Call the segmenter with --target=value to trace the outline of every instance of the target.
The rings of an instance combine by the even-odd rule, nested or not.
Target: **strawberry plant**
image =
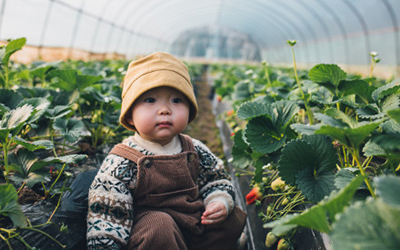
[[[400,169],[399,148],[400,135],[399,118],[400,97],[399,93],[400,83],[398,79],[388,83],[375,78],[371,75],[366,80],[359,76],[349,75],[338,66],[333,64],[318,64],[307,72],[294,69],[294,76],[289,74],[287,70],[267,68],[274,71],[267,74],[246,74],[247,69],[257,73],[265,68],[265,63],[257,69],[253,66],[238,73],[233,70],[227,70],[227,77],[234,80],[218,79],[216,85],[222,100],[231,102],[237,116],[241,121],[240,125],[228,123],[234,133],[232,152],[232,163],[239,171],[238,176],[251,174],[252,178],[250,185],[261,191],[262,195],[254,205],[262,207],[263,211],[259,216],[273,233],[290,242],[297,227],[306,227],[331,235],[335,249],[348,249],[357,240],[340,245],[344,223],[353,224],[352,234],[345,235],[347,240],[357,238],[356,228],[366,224],[360,218],[353,221],[351,216],[346,216],[346,220],[337,220],[337,215],[346,214],[345,207],[353,206],[355,196],[361,201],[354,209],[361,209],[362,204],[368,204],[368,212],[375,210],[372,224],[380,228],[385,227],[387,234],[380,234],[384,239],[391,239],[389,243],[385,243],[369,233],[376,245],[365,243],[360,249],[381,244],[388,247],[398,243],[393,224],[384,219],[387,226],[377,225],[377,221],[384,220],[378,214],[387,212],[390,218],[398,213],[396,206],[390,208],[382,204],[382,195],[394,198],[394,193],[381,191],[378,187],[380,178],[395,178],[390,181],[395,183]],[[254,88],[254,82],[264,85]],[[234,91],[230,95],[227,90]]]

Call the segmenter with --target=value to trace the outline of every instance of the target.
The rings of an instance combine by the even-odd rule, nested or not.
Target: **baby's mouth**
[[[156,125],[159,127],[168,127],[172,126],[172,123],[171,123],[167,121],[163,122],[161,122]]]

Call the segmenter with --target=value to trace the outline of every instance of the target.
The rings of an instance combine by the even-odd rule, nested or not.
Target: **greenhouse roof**
[[[383,64],[399,66],[400,56],[399,27],[400,17],[396,10],[400,10],[400,1],[394,0],[217,0],[171,0],[167,1],[153,0],[142,1],[120,0],[2,0],[1,13],[0,39],[4,40],[26,37],[28,45],[43,47],[60,47],[73,48],[98,53],[115,53],[133,57],[155,51],[166,51],[180,56],[202,58],[224,58],[238,60],[266,60],[278,63],[284,63],[291,60],[290,49],[285,41],[295,39],[299,62],[326,62],[350,64],[368,64],[370,59],[369,55],[370,51],[377,51],[382,59]]]

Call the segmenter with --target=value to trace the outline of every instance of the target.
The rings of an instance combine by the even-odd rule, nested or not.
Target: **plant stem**
[[[58,200],[58,202],[54,210],[48,220],[47,223],[51,223],[50,222],[55,213],[58,209],[60,205],[62,196],[64,189],[67,179],[66,178],[63,184],[62,190],[62,194],[61,192],[60,196]]]
[[[49,194],[52,190],[54,186],[57,182],[62,174],[66,166],[66,163],[64,163],[62,168],[59,173],[56,179],[52,184],[49,190],[48,191]]]
[[[300,83],[297,72],[297,68],[295,56],[294,48],[292,45],[292,51],[293,59],[294,69],[295,77],[298,87],[303,99],[306,111],[309,121],[310,125],[313,125],[314,121],[313,117],[313,113],[312,112],[308,106],[308,102],[302,89]]]
[[[36,229],[31,227],[26,227],[21,229],[31,230],[42,234],[46,236],[52,240],[64,249],[65,249],[66,246],[61,244],[60,242],[53,237],[47,233],[41,230]]]
[[[368,177],[365,173],[363,168],[358,158],[358,154],[355,149],[354,151],[353,149],[352,153],[353,157],[356,162],[362,176],[366,177],[365,180],[364,180],[372,196],[372,197],[376,198],[376,196],[373,190],[371,185],[370,184]]]

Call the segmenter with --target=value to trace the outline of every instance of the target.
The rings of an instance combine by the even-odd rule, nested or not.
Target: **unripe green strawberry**
[[[287,205],[289,203],[289,199],[288,198],[284,198],[284,199],[281,204],[283,206]]]
[[[266,247],[271,247],[276,243],[278,239],[276,235],[271,232],[269,232],[266,237],[265,243]]]
[[[289,250],[290,246],[288,242],[284,239],[280,239],[278,243],[277,250]]]

